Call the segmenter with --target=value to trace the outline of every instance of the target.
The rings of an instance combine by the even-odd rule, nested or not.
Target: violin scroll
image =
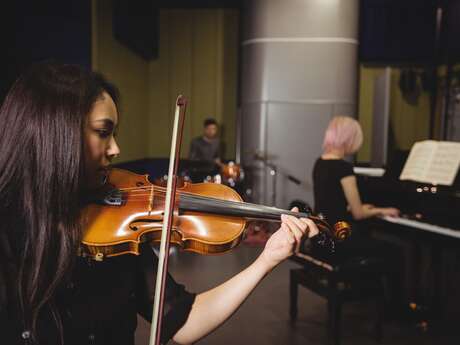
[[[344,221],[340,221],[334,224],[334,226],[329,225],[325,219],[321,216],[310,216],[309,218],[313,220],[318,227],[321,233],[327,234],[332,240],[340,242],[346,239],[350,236],[352,231],[351,227],[348,223]]]
[[[348,238],[351,234],[351,226],[346,222],[340,221],[331,226],[325,221],[324,217],[318,216],[312,216],[308,218],[313,220],[318,227],[320,231],[318,235],[311,239],[320,246],[331,254],[335,252],[335,246],[337,242],[341,242]]]
[[[352,232],[351,227],[347,222],[343,221],[338,221],[340,222],[335,223],[333,229],[334,238],[338,240],[338,241],[342,241],[346,239],[350,236]]]

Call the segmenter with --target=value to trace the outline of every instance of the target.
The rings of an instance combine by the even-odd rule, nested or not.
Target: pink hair
[[[362,144],[363,136],[361,127],[358,121],[348,116],[334,116],[330,122],[326,130],[323,143],[323,149],[325,153],[333,149],[344,150],[345,154],[348,154],[356,152]]]

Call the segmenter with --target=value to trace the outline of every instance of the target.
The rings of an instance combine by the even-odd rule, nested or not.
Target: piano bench
[[[344,302],[371,299],[375,301],[377,307],[375,330],[375,341],[381,341],[383,333],[382,327],[385,298],[384,278],[386,274],[382,260],[375,258],[356,257],[341,264],[333,265],[303,253],[298,253],[291,259],[301,264],[304,268],[290,269],[290,313],[291,321],[295,321],[297,317],[297,307],[298,285],[301,285],[327,300],[328,308],[328,328],[329,344],[340,345],[340,324],[342,306]]]

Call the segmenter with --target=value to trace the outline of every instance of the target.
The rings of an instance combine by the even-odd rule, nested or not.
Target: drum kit
[[[218,169],[214,168],[208,169],[208,163],[201,164],[196,161],[192,163],[189,161],[184,164],[185,168],[183,169],[178,181],[178,186],[184,185],[184,183],[189,182],[197,183],[198,182],[223,184],[240,191],[245,180],[244,171],[240,164],[235,163],[234,161],[230,161],[224,164],[221,164]],[[168,175],[164,175],[154,180],[155,185],[166,186]]]
[[[240,165],[232,161],[227,162],[229,163],[223,164],[220,168],[220,173],[215,175],[213,179],[215,183],[221,183],[231,187],[235,188],[237,184],[242,182],[244,179],[244,171]]]
[[[180,176],[178,180],[178,186],[182,186],[185,182],[194,183],[213,183],[226,185],[237,191],[246,202],[254,202],[253,185],[254,165],[246,166],[247,174],[243,167],[235,161],[231,160],[224,163],[217,164],[212,161],[193,160],[181,159],[179,166]],[[281,174],[290,181],[298,185],[303,184],[300,180],[289,174],[278,170],[278,168],[273,162],[278,157],[271,155],[266,155],[259,151],[254,151],[252,157],[254,162],[262,162],[263,168],[267,170],[270,176],[269,180],[272,184],[271,193],[269,197],[271,206],[275,206],[276,202],[277,183],[278,175]],[[154,184],[166,186],[167,178],[167,174],[154,180]]]

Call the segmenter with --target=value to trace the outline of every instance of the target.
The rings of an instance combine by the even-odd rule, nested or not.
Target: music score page
[[[411,180],[436,185],[440,184],[449,186],[453,183],[460,165],[460,142],[454,142],[426,140],[414,144],[400,176],[400,180]]]

